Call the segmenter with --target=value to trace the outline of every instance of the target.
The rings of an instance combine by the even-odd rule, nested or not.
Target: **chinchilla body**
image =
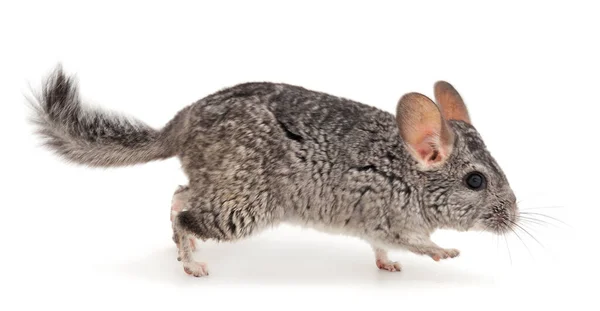
[[[399,102],[397,115],[347,99],[286,84],[264,83],[245,83],[216,92],[183,109],[161,130],[156,130],[140,122],[83,107],[74,81],[58,69],[48,80],[35,106],[38,130],[50,148],[67,160],[90,166],[125,166],[178,156],[189,180],[182,209],[173,217],[174,234],[186,272],[197,276],[207,274],[205,267],[195,266],[188,252],[187,236],[228,242],[242,238],[283,222],[359,237],[369,242],[377,252],[390,248],[403,248],[438,259],[457,256],[459,251],[441,249],[427,239],[435,229],[448,228],[459,230],[482,229],[499,233],[508,230],[517,217],[515,200],[507,180],[465,113],[448,104],[447,113],[419,97],[406,96]],[[485,189],[475,189],[472,171],[485,180]],[[378,263],[386,261],[388,257],[377,255]],[[453,112],[460,117],[447,118]]]
[[[419,186],[421,178],[402,146],[394,116],[378,109],[340,98],[285,84],[253,83],[236,86],[207,97],[194,105],[189,111],[187,136],[178,153],[190,182],[189,186],[195,201],[190,202],[192,208],[180,215],[182,223],[200,237],[229,240],[239,238],[271,225],[284,221],[315,227],[319,229],[350,234],[379,241],[394,242],[398,233],[408,228],[412,230],[431,230],[434,226],[422,212]]]

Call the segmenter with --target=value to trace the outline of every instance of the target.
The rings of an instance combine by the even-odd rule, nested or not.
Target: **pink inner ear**
[[[430,129],[424,129],[421,136],[413,147],[420,159],[426,163],[431,164],[440,162],[443,158],[442,156],[443,150],[441,150],[442,146],[440,146],[440,138],[439,134],[435,131]]]
[[[435,141],[440,137],[434,131],[430,130],[423,130],[422,133],[418,139],[416,144],[413,146],[419,157],[423,161],[428,163],[433,162],[439,157],[439,153],[437,150]]]
[[[431,143],[427,142],[423,142],[417,146],[416,151],[418,154],[421,160],[427,163],[436,163],[441,161],[442,159],[440,153],[435,146]]]
[[[427,159],[429,154],[431,154],[431,150],[428,148],[418,148],[417,151],[421,159]]]

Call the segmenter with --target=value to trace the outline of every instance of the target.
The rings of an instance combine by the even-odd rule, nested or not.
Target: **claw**
[[[196,277],[206,276],[208,275],[208,271],[207,266],[205,263],[197,262],[187,262],[189,263],[184,263],[184,267],[183,268],[185,273],[189,275],[192,275]]]
[[[430,255],[433,260],[435,261],[439,261],[442,259],[454,258],[458,256],[460,253],[458,250],[454,249],[441,249]]]
[[[388,271],[393,272],[397,272],[401,271],[401,267],[399,263],[397,262],[378,260],[380,259],[376,260],[376,264],[379,269]]]

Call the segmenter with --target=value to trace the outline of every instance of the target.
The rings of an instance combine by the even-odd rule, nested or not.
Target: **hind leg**
[[[174,219],[181,211],[185,210],[186,205],[189,198],[189,187],[180,185],[174,193],[172,198],[170,219],[172,223]],[[190,237],[189,241],[191,250],[194,251],[196,250],[196,241],[194,237]],[[174,229],[173,236],[173,240],[176,244],[179,249],[179,239],[176,234]]]
[[[267,203],[266,194],[251,196],[254,200],[248,201],[246,196],[241,198],[229,195],[226,199],[206,199],[206,192],[195,194],[190,194],[188,201],[188,208],[182,211],[175,217],[173,222],[175,235],[179,242],[179,257],[186,273],[196,276],[208,275],[208,271],[205,263],[194,261],[189,238],[194,237],[204,240],[209,239],[222,242],[227,241],[234,241],[249,236],[270,225],[276,224],[282,215],[280,211],[270,209]]]
[[[182,262],[184,271],[188,274],[197,277],[205,276],[208,275],[208,271],[207,264],[203,262],[198,262],[194,260],[192,246],[191,242],[194,238],[192,234],[181,225],[179,215],[175,217],[173,222],[174,236],[178,241],[178,259]]]

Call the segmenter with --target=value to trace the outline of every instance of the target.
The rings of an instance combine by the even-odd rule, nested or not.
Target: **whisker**
[[[504,238],[508,252],[509,256],[510,263],[512,266],[512,258],[508,243],[508,241],[506,237],[506,235],[504,232],[502,235]]]
[[[520,215],[519,217],[519,221],[523,222],[527,222],[532,224],[541,225],[550,225],[555,227],[559,227],[556,224],[540,219],[524,216]]]
[[[559,222],[564,225],[569,227],[571,226],[561,220],[551,216],[540,213],[532,212],[525,212],[521,211],[520,214],[523,214],[531,216],[535,215],[536,216],[547,217],[545,218],[551,219],[555,221]]]
[[[520,229],[536,241],[538,244],[544,248],[546,247],[536,238],[528,231],[522,227],[522,226],[518,224],[513,221],[509,220],[509,222],[510,222]]]
[[[520,230],[524,232],[529,231],[532,235],[535,234],[537,236],[539,236],[538,231],[536,231],[536,228],[528,226],[524,223],[523,223],[518,224],[523,227],[521,228],[516,227],[518,228],[515,229]]]
[[[495,235],[496,243],[496,255],[498,256],[500,255],[499,242],[499,236],[497,235]]]
[[[527,226],[530,225],[541,225],[539,224],[534,222],[530,222],[520,221],[519,224],[523,226],[523,227],[533,231],[537,228],[533,227]]]
[[[496,235],[497,249],[498,252],[499,250],[499,237],[500,236]]]
[[[514,229],[509,226],[508,228],[514,233],[524,246],[528,252],[532,259],[533,259],[533,256],[529,248],[524,241],[518,234]]]
[[[555,209],[564,208],[564,206],[543,206],[541,207],[534,207],[522,208],[521,210],[529,210],[546,209]]]

